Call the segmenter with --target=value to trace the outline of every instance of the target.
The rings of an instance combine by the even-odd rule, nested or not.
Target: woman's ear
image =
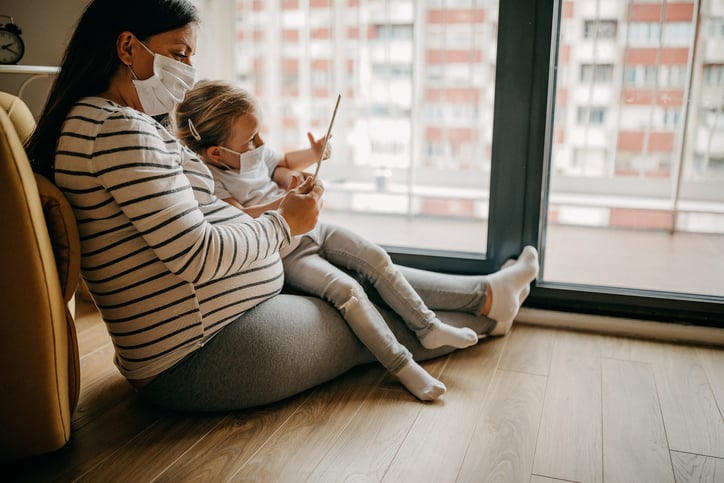
[[[124,65],[129,66],[133,66],[133,46],[135,37],[132,33],[128,31],[124,31],[118,36],[116,44],[117,54],[120,60]]]

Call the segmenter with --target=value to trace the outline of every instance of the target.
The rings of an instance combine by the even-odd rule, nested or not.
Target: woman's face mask
[[[135,74],[131,68],[134,78],[133,83],[138,95],[142,108],[145,113],[153,116],[170,112],[176,105],[182,101],[185,95],[195,82],[196,69],[192,66],[159,54],[152,52],[144,43],[139,40],[140,45],[150,54],[154,57],[153,66],[154,75],[144,80],[137,79]]]
[[[240,175],[250,170],[263,161],[264,155],[265,145],[263,144],[253,150],[247,151],[242,153],[222,146],[218,148],[236,155],[239,157],[239,165],[238,172]],[[236,169],[224,163],[220,163],[230,171],[236,171]]]

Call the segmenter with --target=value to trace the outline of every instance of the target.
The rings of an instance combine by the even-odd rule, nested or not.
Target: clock
[[[4,17],[10,19],[10,23],[0,24],[0,64],[15,64],[22,58],[25,49],[23,39],[20,37],[21,31],[15,23],[12,18],[6,15],[0,15],[0,17]]]

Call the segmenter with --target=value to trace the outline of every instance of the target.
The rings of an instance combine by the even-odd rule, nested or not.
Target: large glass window
[[[545,259],[541,282],[666,292],[717,297],[724,297],[724,94],[724,37],[720,34],[724,2],[716,0],[666,2],[581,0],[562,2],[554,89],[555,100],[550,148],[551,166],[544,225]],[[624,34],[615,37],[597,27],[614,23]],[[570,76],[571,70],[560,67],[577,63],[580,67],[581,76]],[[576,105],[577,118],[571,119],[569,105]],[[585,24],[583,33],[574,27]]]
[[[337,93],[343,94],[333,137],[333,159],[321,166],[327,190],[323,219],[345,225],[387,247],[395,261],[449,272],[482,273],[494,271],[525,244],[536,244],[542,256],[542,271],[527,303],[535,307],[724,325],[724,2],[720,0],[509,0],[364,0],[228,0],[236,6],[234,79],[261,97],[268,141],[281,150],[305,145],[307,132],[324,133]]]
[[[284,151],[307,145],[306,131],[320,136],[326,129],[337,93],[343,95],[333,130],[333,157],[319,170],[327,189],[323,217],[327,221],[345,225],[379,243],[403,247],[464,252],[484,257],[486,248],[495,83],[498,0],[435,1],[393,0],[350,1],[346,0],[274,1],[237,0],[236,31],[237,82],[258,95],[264,108],[268,143]],[[610,32],[611,25],[600,25],[599,30]]]

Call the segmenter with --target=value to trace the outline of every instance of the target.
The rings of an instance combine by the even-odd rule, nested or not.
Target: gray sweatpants
[[[212,340],[160,375],[139,391],[143,398],[155,404],[180,410],[201,411],[235,410],[272,403],[304,391],[336,377],[356,366],[375,361],[374,357],[349,328],[340,314],[332,305],[316,297],[281,293],[251,309],[220,331]],[[398,267],[425,303],[445,323],[458,327],[469,327],[479,334],[486,334],[495,327],[494,321],[473,313],[485,304],[485,276],[461,276],[441,274],[403,267]],[[449,346],[429,351],[420,345],[415,335],[395,313],[381,305],[378,309],[397,340],[408,349],[418,361],[434,358],[455,350]]]

